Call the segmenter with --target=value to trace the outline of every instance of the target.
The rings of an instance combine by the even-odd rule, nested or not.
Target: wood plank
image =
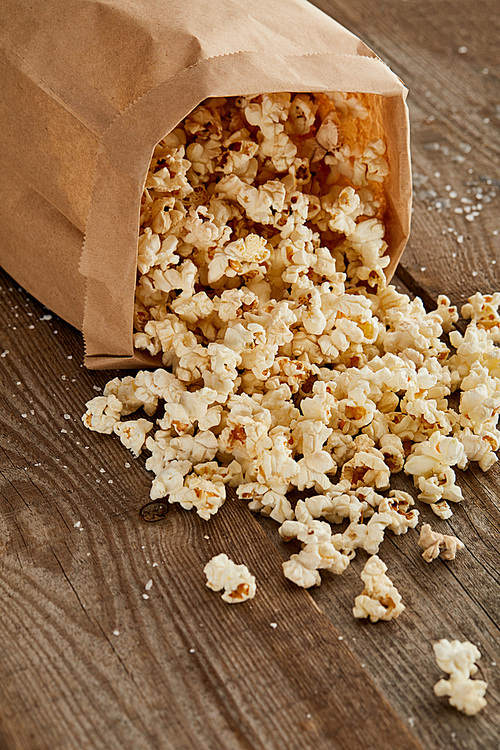
[[[85,372],[80,366],[82,351],[79,335],[59,320],[40,321],[45,310],[2,276],[0,351],[10,350],[0,362],[2,501],[0,515],[0,748],[79,748],[261,748],[410,747],[478,749],[498,748],[499,705],[498,652],[499,592],[499,471],[468,471],[460,478],[466,500],[449,522],[440,522],[424,508],[423,519],[461,538],[468,548],[452,563],[423,563],[414,533],[389,539],[381,552],[407,606],[398,622],[370,625],[353,620],[350,609],[360,585],[361,556],[341,577],[326,576],[322,587],[311,594],[296,589],[280,576],[280,562],[291,554],[289,547],[276,540],[275,524],[266,519],[255,520],[237,504],[227,503],[222,514],[205,526],[198,518],[173,508],[161,523],[146,525],[137,516],[151,483],[140,462],[134,462],[115,440],[86,433],[77,419],[94,386],[103,387],[110,373]],[[367,41],[409,85],[415,183],[415,204],[412,235],[399,272],[400,279],[431,307],[438,293],[447,292],[458,304],[477,289],[498,289],[499,238],[498,191],[498,59],[494,0],[471,6],[446,0],[412,1],[322,0],[316,3]],[[473,719],[462,716],[432,695],[432,685],[441,675],[432,658],[431,641],[443,637],[456,637],[481,643],[480,675],[490,683],[487,708]],[[230,609],[203,585],[202,564],[220,550],[246,562],[259,579],[259,593],[253,603]],[[477,204],[477,186],[483,187],[482,209],[472,223],[453,209]],[[358,705],[345,706],[345,683],[359,691]],[[141,598],[148,578],[154,581],[149,600]],[[376,711],[380,720],[368,726],[362,717]],[[413,491],[406,478],[398,476],[399,487]],[[350,666],[348,676],[338,668],[344,662]]]
[[[397,271],[397,279],[432,309],[439,293],[446,293],[459,306],[478,289],[486,293],[500,289],[500,224],[498,167],[500,147],[497,103],[499,87],[498,18],[495,2],[479,2],[472,13],[469,4],[444,1],[370,3],[366,0],[345,3],[335,0],[314,3],[359,35],[401,76],[409,88],[414,184],[414,204],[411,238]],[[415,734],[426,747],[497,748],[500,719],[499,651],[500,590],[498,574],[500,567],[500,471],[497,464],[487,475],[475,468],[459,475],[465,499],[448,522],[442,522],[420,503],[421,517],[442,532],[458,535],[468,549],[453,562],[436,561],[429,566],[422,560],[414,531],[403,537],[392,537],[380,552],[408,606],[391,633],[352,621],[348,609],[359,580],[356,575],[356,562],[343,575],[313,593],[315,599],[345,635],[356,654],[402,716],[406,716]],[[481,676],[489,682],[488,708],[472,721],[432,697],[432,683],[440,677],[430,647],[432,641],[443,637],[468,639],[478,644],[483,655],[479,665]],[[455,210],[482,203],[478,216],[471,222]],[[395,484],[417,496],[408,478],[399,475]],[[462,45],[468,48],[463,55],[457,51]]]
[[[3,274],[0,314],[3,350],[8,350],[0,371],[1,434],[0,595],[0,700],[4,748],[149,748],[233,750],[237,748],[384,748],[388,740],[396,747],[420,747],[308,593],[293,586],[281,576],[282,558],[243,503],[228,501],[222,513],[208,524],[174,506],[160,524],[145,524],[137,513],[148,495],[150,480],[141,461],[133,461],[114,438],[88,434],[79,419],[86,398],[107,380],[104,373],[89,373],[80,367],[82,348],[79,334],[59,320],[41,321],[44,309],[15,288]],[[220,551],[248,564],[259,580],[258,596],[251,603],[230,608],[205,586],[203,565]],[[154,583],[145,600],[145,583],[151,578]]]

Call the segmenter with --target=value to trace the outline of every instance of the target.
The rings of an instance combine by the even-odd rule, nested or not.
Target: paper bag
[[[403,83],[360,40],[305,0],[168,0],[4,0],[0,6],[0,76],[4,86],[0,104],[2,147],[0,154],[0,263],[23,287],[60,316],[83,331],[88,368],[125,368],[157,364],[149,354],[133,350],[133,307],[141,195],[154,146],[206,97],[244,95],[283,91],[295,92],[342,91],[378,94],[378,104],[371,112],[372,123],[386,139],[390,174],[385,184],[387,198],[386,235],[391,261],[385,272],[391,278],[409,234],[411,191],[408,120]]]

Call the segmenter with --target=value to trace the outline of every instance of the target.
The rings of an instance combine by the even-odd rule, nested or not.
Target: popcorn
[[[270,251],[266,245],[265,239],[255,234],[250,234],[245,237],[226,244],[223,248],[216,251],[208,266],[208,284],[214,283],[224,276],[229,277],[249,275],[253,278],[262,271],[261,266],[269,259]]]
[[[320,584],[321,579],[317,569],[327,569],[337,574],[342,573],[349,563],[349,557],[335,549],[331,540],[331,530],[328,523],[314,520],[307,523],[289,520],[284,522],[279,531],[281,537],[286,541],[296,538],[303,543],[301,552],[292,556],[289,560],[283,563],[284,576],[299,586],[307,588]]]
[[[168,496],[170,501],[170,495],[181,490],[184,483],[184,476],[191,470],[191,462],[188,460],[177,461],[177,460],[166,461],[165,467],[160,470],[152,483],[150,494],[151,500],[156,500]]]
[[[434,432],[430,439],[415,445],[405,464],[405,473],[413,475],[415,484],[421,491],[418,498],[432,505],[442,500],[450,500],[454,502],[459,502],[463,499],[461,491],[455,484],[455,474],[450,467],[457,464],[459,468],[465,468],[467,461],[467,457],[463,446],[457,438],[445,437],[438,432]]]
[[[341,573],[361,548],[372,556],[364,569],[365,592],[356,599],[355,615],[385,620],[395,616],[404,608],[377,555],[387,533],[403,534],[418,524],[418,512],[410,495],[390,488],[391,475],[403,470],[413,477],[420,498],[442,519],[452,515],[448,502],[463,501],[454,470],[475,459],[484,471],[493,466],[500,443],[500,293],[472,296],[461,312],[471,321],[464,334],[453,328],[459,314],[445,295],[438,296],[437,309],[428,313],[420,299],[401,294],[386,281],[388,231],[383,221],[388,201],[385,185],[388,169],[385,141],[376,121],[357,126],[370,116],[369,95],[286,93],[208,99],[188,115],[154,150],[141,203],[133,345],[161,359],[163,367],[111,380],[101,396],[89,402],[82,421],[92,430],[115,434],[136,455],[147,450],[146,469],[154,474],[150,497],[167,498],[208,521],[224,504],[228,484],[251,509],[277,521],[283,538],[298,538],[303,548],[283,565],[285,576],[303,588],[320,584],[320,569]],[[425,559],[453,553],[461,544],[429,530],[421,535]],[[314,491],[294,504],[288,493],[294,489]],[[140,409],[155,419],[120,420]],[[341,534],[332,528],[346,520],[348,525]]]
[[[117,422],[114,426],[113,430],[120,438],[121,443],[127,448],[133,452],[137,458],[140,454],[145,443],[147,433],[154,427],[153,423],[148,420],[142,419],[137,420],[132,420],[124,422]]]
[[[471,675],[477,674],[476,660],[482,657],[477,647],[468,641],[462,642],[455,640],[450,642],[446,639],[442,639],[433,645],[436,661],[440,669],[449,674],[449,680],[441,679],[434,686],[434,692],[438,697],[449,696],[449,704],[470,716],[474,715],[487,705],[484,697],[488,684],[484,681],[470,679]]]
[[[111,434],[116,424],[120,421],[120,417],[122,410],[122,403],[115,396],[111,394],[112,395],[98,396],[86,403],[87,410],[82,417],[83,424],[90,430],[107,434]]]
[[[204,567],[204,572],[207,578],[206,586],[215,591],[225,590],[222,596],[223,601],[232,604],[245,601],[254,597],[256,592],[256,586],[255,577],[251,575],[247,567],[244,564],[238,565],[228,558],[226,554],[221,553],[210,560]]]
[[[121,402],[121,414],[124,416],[131,414],[144,405],[143,401],[137,397],[136,392],[137,388],[135,378],[131,376],[126,376],[121,379],[117,377],[109,381],[106,385],[103,392],[105,397],[112,395]]]
[[[500,344],[500,316],[499,312],[500,300],[500,291],[490,295],[483,295],[478,292],[468,299],[468,303],[462,306],[461,312],[464,319],[470,319],[476,324],[478,328],[486,331],[488,339]]]
[[[368,559],[361,574],[361,578],[365,585],[363,592],[356,598],[353,613],[356,618],[362,618],[369,617],[371,622],[376,622],[380,620],[389,620],[397,617],[405,609],[401,601],[401,596],[390,580],[385,574],[387,567],[379,557],[375,555]]]
[[[429,524],[424,524],[421,528],[418,544],[423,549],[422,556],[426,562],[430,562],[440,556],[444,559],[449,560],[455,559],[456,551],[464,548],[465,545],[457,538],[448,535],[444,535],[434,531]]]
[[[349,481],[353,489],[366,485],[375,487],[379,489],[385,489],[389,486],[390,476],[390,470],[384,461],[384,455],[377,449],[371,447],[366,450],[361,450],[355,453],[354,457],[345,463],[342,468],[341,479],[345,479]]]
[[[226,498],[226,491],[225,486],[222,482],[212,481],[202,476],[195,474],[189,474],[184,481],[184,485],[169,496],[169,502],[173,503],[178,502],[185,510],[190,510],[195,507],[198,515],[205,520],[209,520],[211,516],[215,514],[223,504]]]
[[[437,312],[442,321],[443,332],[448,333],[453,329],[454,325],[458,320],[458,313],[457,308],[451,305],[451,302],[447,296],[443,295],[439,295],[437,299]],[[462,312],[463,317],[467,317],[463,313],[463,307]]]

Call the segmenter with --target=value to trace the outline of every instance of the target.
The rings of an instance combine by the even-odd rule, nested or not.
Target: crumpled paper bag
[[[408,117],[403,83],[363,42],[305,0],[167,0],[4,0],[0,6],[0,77],[3,83],[0,111],[2,146],[0,153],[0,263],[19,283],[54,312],[84,332],[87,366],[94,369],[139,367],[158,364],[150,355],[133,350],[133,307],[141,195],[154,145],[206,97],[256,94],[277,91],[345,91],[377,94],[370,119],[374,134],[384,134],[391,173],[385,184],[387,193],[386,239],[392,260],[386,270],[390,279],[409,236],[411,189]]]

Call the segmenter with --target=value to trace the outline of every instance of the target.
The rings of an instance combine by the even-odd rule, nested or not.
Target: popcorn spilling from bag
[[[477,673],[478,669],[475,663],[481,656],[479,649],[473,644],[467,641],[463,642],[456,640],[450,641],[443,639],[433,645],[436,661],[440,669],[449,674],[449,679],[440,679],[434,686],[434,692],[438,697],[449,696],[449,704],[468,715],[474,715],[487,705],[484,696],[488,686],[487,682],[480,680],[472,680],[470,676]]]
[[[414,479],[419,498],[442,520],[452,516],[451,504],[463,501],[455,472],[476,460],[485,472],[498,460],[500,399],[500,294],[473,296],[461,311],[470,322],[463,334],[453,328],[459,312],[443,294],[432,312],[386,283],[385,179],[389,173],[383,138],[368,139],[369,95],[280,93],[205,101],[156,146],[146,181],[141,208],[134,346],[162,359],[162,368],[110,380],[102,394],[88,402],[83,421],[90,430],[116,435],[136,457],[147,450],[146,468],[154,474],[150,498],[164,498],[209,520],[225,503],[227,485],[252,509],[276,520],[281,538],[298,542],[302,548],[283,565],[284,575],[302,588],[320,584],[320,570],[341,574],[360,549],[370,556],[362,575],[366,590],[356,598],[355,614],[373,620],[395,618],[404,607],[377,554],[386,534],[403,534],[416,526],[419,514],[409,493],[390,490],[391,475],[403,470]],[[424,531],[424,558],[451,558],[461,543]],[[292,505],[289,494],[294,488],[312,495]],[[122,420],[141,408],[150,419]],[[348,527],[336,534],[333,526],[346,522]]]

